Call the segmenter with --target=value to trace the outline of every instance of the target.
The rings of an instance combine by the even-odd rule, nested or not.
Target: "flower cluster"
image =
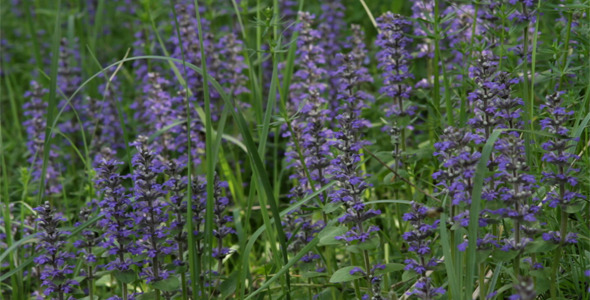
[[[549,115],[540,121],[541,128],[554,136],[540,146],[545,150],[542,160],[549,166],[554,166],[547,171],[543,171],[543,182],[559,186],[559,192],[549,192],[545,202],[551,207],[561,206],[562,208],[575,203],[577,199],[585,197],[573,190],[579,182],[575,175],[579,170],[573,166],[575,161],[579,159],[579,156],[568,151],[572,146],[571,141],[573,140],[569,136],[569,130],[566,126],[574,112],[566,109],[563,105],[562,92],[558,92],[551,95],[547,96],[545,104],[540,107]]]
[[[360,150],[369,143],[362,139],[362,132],[368,126],[368,122],[361,118],[361,109],[365,106],[364,101],[371,98],[361,89],[363,83],[372,82],[362,59],[362,53],[350,53],[346,54],[338,54],[339,59],[342,63],[337,72],[338,78],[338,98],[341,104],[338,110],[339,114],[336,118],[338,122],[338,129],[334,135],[336,139],[334,146],[338,151],[338,155],[332,162],[333,170],[332,174],[339,184],[329,195],[333,202],[342,203],[346,211],[344,215],[339,218],[339,222],[352,224],[351,230],[344,235],[335,238],[344,240],[349,243],[354,241],[365,242],[370,239],[371,233],[379,230],[378,226],[363,227],[364,222],[380,214],[380,210],[368,209],[363,200],[363,194],[368,186],[363,175],[358,170],[361,159]]]
[[[38,214],[38,225],[41,231],[38,233],[39,242],[35,250],[44,252],[35,257],[34,262],[42,268],[40,278],[45,289],[43,293],[47,296],[54,295],[58,295],[60,299],[64,299],[64,294],[71,294],[75,286],[77,286],[78,282],[68,277],[74,272],[74,266],[71,262],[76,256],[65,250],[66,242],[66,236],[71,233],[58,229],[59,222],[65,221],[65,218],[56,216],[48,201],[35,209]]]
[[[313,28],[313,24],[315,17],[307,12],[299,12],[299,22],[295,29],[298,34],[297,44],[296,61],[301,68],[294,73],[294,80],[291,86],[290,109],[296,114],[291,121],[291,132],[284,133],[291,138],[289,144],[290,150],[286,154],[288,163],[295,171],[291,178],[296,179],[299,184],[292,188],[289,197],[294,201],[300,200],[313,191],[323,186],[329,182],[330,166],[330,144],[329,140],[332,136],[332,131],[326,128],[327,120],[327,111],[323,108],[327,102],[322,95],[327,86],[323,81],[328,72],[324,68],[325,61],[324,50],[319,44],[320,31]],[[289,249],[293,251],[297,251],[308,243],[325,225],[323,221],[313,221],[311,215],[305,213],[301,210],[291,212],[285,223],[288,231]],[[310,252],[300,260],[305,263],[309,263],[319,258],[318,254]],[[319,195],[319,201],[324,201],[324,195]],[[307,205],[312,207],[316,203]]]
[[[45,145],[47,103],[43,99],[49,90],[42,88],[37,82],[32,81],[30,90],[23,95],[31,100],[23,105],[25,111],[24,115],[28,118],[23,122],[23,126],[26,127],[27,135],[27,147],[30,155],[27,161],[33,166],[32,175],[34,181],[38,183],[41,178],[43,165],[43,160]],[[46,195],[52,195],[59,194],[61,190],[61,185],[59,181],[59,167],[56,162],[58,156],[56,146],[52,146],[49,151],[49,158],[47,165],[45,176],[45,185],[44,190]]]
[[[104,217],[98,221],[98,227],[103,228],[103,240],[99,245],[106,249],[109,255],[116,256],[105,265],[106,270],[115,270],[124,271],[129,270],[132,264],[131,259],[125,254],[138,254],[141,252],[135,242],[135,224],[133,218],[133,214],[130,210],[131,204],[130,198],[131,198],[123,184],[124,178],[118,171],[119,166],[123,163],[112,158],[112,152],[108,149],[103,149],[103,154],[99,163],[96,168],[97,177],[95,180],[95,185],[102,198],[98,203],[100,210],[100,215]]]
[[[225,190],[228,186],[227,182],[220,181],[218,177],[216,176],[214,184],[214,193],[213,197],[215,200],[213,212],[214,218],[214,223],[215,227],[213,231],[213,235],[217,240],[217,247],[213,249],[212,256],[219,261],[219,265],[221,265],[222,260],[230,254],[231,250],[223,245],[223,241],[225,237],[236,233],[234,229],[227,224],[233,221],[232,217],[226,214],[226,210],[230,203],[229,198],[223,195]]]
[[[83,121],[86,117],[84,112],[88,111],[82,102],[83,99],[79,92],[68,104],[68,99],[71,97],[82,82],[81,77],[81,70],[74,63],[79,60],[79,51],[76,46],[78,42],[73,40],[71,44],[65,37],[60,42],[59,62],[57,82],[60,93],[64,93],[59,105],[60,108],[64,107],[65,112],[75,110]],[[69,120],[67,120],[59,125],[59,127],[62,132],[71,133],[78,131],[78,125],[77,118],[73,117]]]
[[[135,212],[133,216],[137,229],[138,240],[137,244],[142,253],[147,255],[150,260],[143,268],[140,275],[146,276],[148,282],[166,279],[172,272],[164,268],[163,263],[165,256],[170,254],[174,250],[173,243],[170,239],[169,231],[164,225],[168,220],[168,207],[163,198],[165,191],[163,185],[157,182],[157,178],[164,170],[165,166],[156,158],[156,153],[147,145],[147,138],[143,136],[139,136],[137,140],[131,144],[137,149],[137,153],[132,160],[134,171],[131,177],[135,184],[134,189],[134,195],[135,201],[131,203]]]
[[[88,106],[89,110],[88,119],[85,126],[88,130],[90,134],[91,140],[90,148],[93,153],[96,154],[94,159],[95,163],[99,163],[99,151],[105,147],[109,147],[115,150],[124,148],[122,141],[122,131],[119,126],[120,122],[117,106],[121,99],[119,92],[119,83],[114,77],[113,80],[106,83],[102,83],[98,88],[100,94],[99,98],[94,98],[88,97]]]
[[[427,271],[431,270],[439,264],[440,260],[436,258],[431,247],[432,242],[431,238],[437,230],[440,221],[436,220],[430,224],[427,221],[429,210],[436,209],[428,207],[416,202],[412,202],[411,212],[404,213],[403,220],[410,222],[413,228],[412,230],[404,233],[402,237],[409,244],[409,251],[416,253],[416,258],[410,258],[405,260],[406,265],[405,270],[412,270],[419,274],[420,277],[412,290],[407,295],[414,295],[421,299],[432,299],[438,295],[444,294],[445,290],[441,287],[434,287],[431,278],[427,276]]]
[[[292,137],[298,139],[300,145],[292,144],[292,148],[300,147],[303,157],[299,157],[296,150],[289,153],[289,159],[300,175],[305,175],[303,171],[306,167],[311,179],[321,185],[328,184],[328,168],[330,164],[329,159],[331,155],[329,140],[332,136],[332,131],[326,128],[327,112],[323,107],[327,101],[321,96],[326,86],[321,81],[327,72],[323,67],[325,61],[322,48],[317,45],[320,35],[319,31],[312,28],[314,16],[306,12],[299,12],[300,22],[297,28],[299,35],[297,42],[298,47],[296,60],[301,67],[294,75],[294,82],[291,86],[291,104],[293,109],[300,109],[302,115],[292,121],[292,127],[295,132],[291,133]],[[302,185],[309,185],[309,190],[313,189],[314,182],[308,182],[306,176],[299,176],[299,180]],[[301,165],[302,160],[305,166]]]
[[[393,103],[386,110],[388,116],[395,115],[395,116],[414,115],[417,107],[404,103],[410,98],[411,86],[406,82],[414,76],[409,72],[409,68],[408,64],[411,57],[407,49],[408,45],[411,41],[404,33],[405,28],[412,24],[401,16],[388,12],[377,19],[380,32],[377,37],[376,44],[381,50],[377,53],[377,58],[379,62],[378,66],[383,72],[383,86],[380,90],[381,93],[393,99]]]

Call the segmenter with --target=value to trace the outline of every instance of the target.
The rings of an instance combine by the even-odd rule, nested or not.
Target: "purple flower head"
[[[317,45],[320,37],[320,32],[312,28],[313,16],[306,12],[299,12],[300,21],[297,27],[299,34],[297,41],[298,48],[296,62],[301,67],[294,73],[294,80],[290,88],[291,92],[289,107],[293,113],[299,113],[290,121],[292,130],[289,134],[292,140],[289,144],[291,151],[286,153],[287,161],[296,171],[294,176],[299,182],[301,187],[292,190],[292,195],[303,195],[313,190],[312,186],[320,187],[328,183],[328,179],[331,153],[329,140],[333,137],[333,132],[326,127],[327,119],[327,112],[323,107],[327,101],[321,96],[325,88],[325,84],[321,82],[327,73],[323,66],[325,62],[322,48]],[[306,175],[305,168],[307,168],[310,178]]]
[[[42,88],[37,82],[32,81],[30,90],[25,93],[24,97],[31,99],[23,105],[25,118],[23,125],[26,129],[27,135],[27,145],[29,156],[27,160],[33,167],[31,176],[34,182],[40,182],[43,164],[43,159],[45,143],[47,103],[43,99],[49,90]],[[45,177],[45,184],[44,193],[48,196],[59,194],[62,188],[59,182],[59,166],[56,162],[58,157],[57,150],[57,146],[53,145],[49,151],[49,157]]]
[[[89,112],[88,113],[88,119],[85,125],[92,138],[90,146],[91,151],[95,154],[94,160],[95,164],[100,163],[99,152],[103,148],[108,147],[116,150],[124,148],[122,140],[122,131],[120,128],[120,121],[117,109],[117,102],[121,102],[121,97],[119,94],[119,83],[115,77],[107,82],[102,84],[98,87],[100,96],[97,98],[88,97],[87,100]]]
[[[59,223],[66,220],[65,218],[57,216],[48,201],[34,210],[38,213],[37,223],[40,229],[38,236],[39,242],[35,249],[41,253],[35,257],[34,262],[41,267],[40,279],[42,280],[41,286],[45,287],[44,294],[47,296],[58,294],[62,299],[64,294],[68,294],[73,292],[73,286],[79,285],[76,281],[68,278],[74,271],[74,266],[72,262],[75,257],[73,254],[65,250],[66,242],[65,238],[69,233],[58,228]]]
[[[123,184],[124,178],[118,171],[119,166],[123,163],[112,159],[111,150],[107,148],[102,150],[103,154],[101,160],[96,167],[97,178],[95,180],[95,186],[102,198],[98,203],[100,210],[100,214],[104,217],[98,221],[98,226],[104,229],[103,240],[99,245],[106,249],[110,255],[115,255],[117,259],[109,261],[106,266],[106,270],[119,270],[123,271],[128,269],[132,263],[130,259],[126,258],[126,254],[136,252],[137,247],[134,241],[135,234],[134,223],[130,209],[130,196]]]
[[[158,183],[158,178],[165,168],[163,164],[157,159],[157,155],[147,143],[147,138],[143,136],[139,136],[135,142],[130,144],[138,150],[132,159],[134,170],[131,176],[134,183],[134,196],[135,200],[132,204],[134,211],[133,218],[137,228],[138,239],[137,243],[142,253],[147,255],[151,260],[150,264],[143,267],[140,275],[145,276],[150,281],[156,281],[164,279],[168,276],[168,272],[163,267],[163,258],[172,252],[174,243],[169,239],[169,229],[164,225],[168,220],[168,213],[169,205],[167,205],[163,198],[166,192],[164,186]]]
[[[573,139],[569,137],[569,133],[567,126],[572,116],[573,112],[566,109],[563,105],[562,92],[558,92],[551,95],[547,96],[546,103],[540,107],[546,112],[547,117],[540,121],[542,129],[554,135],[541,145],[544,152],[542,159],[546,164],[548,171],[544,171],[542,181],[551,184],[559,186],[559,192],[549,192],[545,201],[552,207],[559,205],[563,207],[570,205],[585,197],[575,191],[578,180],[575,174],[580,171],[573,165],[580,158],[571,152],[572,143]]]
[[[508,3],[516,6],[516,10],[507,18],[517,24],[525,23],[527,27],[536,23],[537,17],[537,13],[536,9],[538,0],[509,0]]]
[[[437,230],[439,220],[429,223],[427,221],[431,208],[427,207],[422,204],[416,202],[412,202],[410,211],[405,214],[403,219],[412,225],[412,230],[405,232],[402,236],[409,246],[408,250],[415,253],[416,259],[410,258],[405,260],[406,265],[405,270],[412,270],[419,274],[420,276],[411,295],[416,295],[421,299],[425,292],[433,290],[429,278],[425,276],[427,270],[431,270],[439,264],[439,260],[434,257],[431,247],[431,238]]]
[[[231,33],[221,37],[216,48],[220,49],[219,54],[223,59],[220,60],[220,68],[221,70],[218,75],[219,83],[224,86],[225,92],[232,96],[237,96],[249,92],[246,86],[248,79],[244,72],[248,67],[244,61],[244,57],[242,56],[243,46],[242,41],[237,38],[235,34]]]
[[[442,168],[433,174],[433,178],[439,182],[437,186],[440,192],[448,194],[451,197],[452,205],[471,204],[471,196],[472,180],[475,174],[475,168],[481,156],[479,152],[474,149],[476,145],[482,142],[482,137],[463,128],[446,127],[439,142],[435,143],[435,150],[434,155],[437,156],[442,164]],[[462,224],[468,224],[468,220],[463,220]]]
[[[418,20],[415,24],[408,23],[408,25],[412,25],[414,35],[422,38],[423,40],[418,46],[418,52],[417,56],[418,58],[426,56],[430,58],[434,57],[434,51],[433,46],[431,46],[432,41],[427,38],[427,37],[433,30],[432,26],[434,18],[434,2],[425,0],[417,0],[412,2],[412,18]]]
[[[342,51],[344,44],[341,37],[341,32],[345,29],[346,25],[344,18],[345,7],[340,0],[328,0],[322,2],[322,13],[319,18],[319,31],[322,37],[317,45],[323,49],[326,62],[325,68],[327,73],[329,87],[328,91],[329,95],[328,101],[329,105],[330,116],[333,117],[337,115],[337,107],[339,106],[338,91],[338,77],[335,73],[341,65],[341,61],[337,54]]]
[[[399,15],[388,12],[377,19],[380,32],[377,37],[376,44],[381,50],[377,53],[377,58],[379,62],[378,66],[383,72],[383,86],[379,92],[393,99],[393,104],[385,109],[387,116],[396,115],[394,116],[414,115],[417,108],[404,102],[410,98],[411,86],[406,82],[414,76],[409,72],[408,64],[411,57],[407,49],[407,47],[411,40],[405,36],[404,30],[412,24]]]
[[[431,277],[421,277],[416,283],[411,291],[407,292],[407,296],[415,296],[419,299],[433,299],[438,296],[447,293],[441,286],[437,288],[433,286]]]
[[[231,216],[226,216],[226,210],[230,203],[229,198],[223,195],[227,193],[224,188],[227,188],[227,182],[221,182],[216,175],[215,180],[214,196],[215,201],[213,213],[214,215],[214,222],[215,228],[213,231],[213,235],[217,240],[217,247],[213,257],[219,260],[222,260],[231,253],[230,249],[223,246],[223,241],[226,236],[236,233],[234,229],[227,224],[233,221]]]

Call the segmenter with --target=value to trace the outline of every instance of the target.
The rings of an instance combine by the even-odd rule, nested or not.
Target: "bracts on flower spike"
[[[377,58],[379,62],[378,66],[383,72],[383,86],[379,92],[389,97],[393,100],[393,104],[386,108],[387,116],[393,115],[398,116],[415,115],[416,107],[405,103],[410,97],[411,87],[407,81],[414,76],[409,71],[409,63],[411,56],[407,49],[408,45],[411,41],[404,33],[405,28],[409,27],[411,23],[400,15],[389,12],[377,19],[378,25],[381,32],[377,35],[376,45],[381,49],[377,54]]]
[[[66,249],[66,236],[70,234],[69,232],[60,230],[58,226],[65,218],[57,216],[48,201],[43,204],[35,209],[38,214],[38,225],[41,230],[38,235],[39,241],[36,250],[42,253],[35,257],[34,262],[42,268],[40,275],[42,282],[41,286],[45,287],[44,293],[46,296],[57,295],[59,300],[64,300],[65,294],[71,294],[78,282],[68,277],[74,273],[74,266],[71,261],[76,257]]]
[[[440,221],[436,220],[430,224],[427,221],[431,209],[417,202],[412,202],[412,206],[410,212],[404,213],[403,220],[408,222],[412,225],[413,229],[403,234],[403,239],[408,243],[410,251],[415,253],[415,258],[410,258],[405,260],[406,265],[405,270],[411,270],[419,274],[419,278],[414,287],[407,295],[414,295],[420,299],[433,299],[439,295],[445,294],[445,290],[441,287],[434,287],[431,278],[427,276],[427,271],[434,269],[441,261],[435,257],[431,247],[432,237],[437,230]]]
[[[169,238],[169,231],[164,225],[168,220],[168,207],[165,203],[163,197],[165,192],[163,185],[157,182],[158,176],[164,171],[165,167],[156,157],[157,155],[147,143],[147,137],[139,136],[137,140],[130,145],[137,147],[137,151],[132,160],[134,171],[131,177],[135,184],[134,190],[135,200],[132,204],[135,211],[134,217],[137,227],[138,241],[138,245],[142,252],[147,255],[149,261],[144,265],[140,274],[147,278],[147,282],[158,281],[169,277],[172,271],[164,268],[163,263],[166,256],[171,254],[174,249],[173,243]]]

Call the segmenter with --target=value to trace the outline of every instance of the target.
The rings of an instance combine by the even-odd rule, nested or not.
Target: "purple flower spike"
[[[166,192],[161,184],[157,183],[157,177],[163,172],[165,168],[161,162],[156,158],[157,154],[147,145],[147,138],[143,136],[139,136],[137,140],[130,145],[136,147],[137,151],[132,160],[134,171],[131,177],[135,184],[134,191],[135,202],[131,203],[136,213],[133,216],[137,229],[139,250],[150,258],[150,263],[143,267],[139,275],[146,276],[148,282],[162,280],[168,277],[170,272],[163,268],[163,260],[165,256],[171,253],[174,248],[173,243],[169,238],[169,231],[164,225],[168,220],[168,206],[164,201],[163,197]]]
[[[57,216],[51,207],[48,201],[43,204],[35,209],[38,214],[38,225],[41,230],[38,234],[39,242],[36,248],[37,251],[45,251],[45,253],[40,254],[35,257],[34,262],[42,268],[40,275],[42,281],[41,286],[45,287],[44,292],[45,296],[58,295],[60,299],[64,299],[64,294],[69,294],[73,292],[73,287],[79,284],[77,281],[69,278],[74,272],[74,266],[72,262],[75,257],[75,255],[65,250],[66,242],[65,236],[70,233],[58,229],[59,222],[65,221],[65,218]]]
[[[125,256],[129,253],[134,254],[138,253],[137,246],[134,241],[135,236],[134,221],[132,218],[130,196],[123,184],[124,177],[119,174],[118,169],[123,163],[112,159],[113,154],[109,148],[103,149],[100,163],[96,166],[97,177],[95,181],[95,186],[103,198],[97,203],[100,208],[100,214],[104,217],[98,221],[99,227],[104,228],[103,241],[99,245],[106,249],[110,255],[114,255],[116,258],[108,262],[105,267],[108,270],[118,270],[123,271],[128,270],[132,263],[131,259]]]
[[[435,288],[432,284],[430,277],[426,277],[426,271],[431,270],[439,264],[439,260],[433,257],[431,247],[431,238],[438,229],[439,219],[431,223],[427,223],[428,214],[431,209],[417,202],[412,202],[411,210],[404,215],[404,220],[409,221],[413,228],[411,231],[404,233],[402,237],[408,244],[410,251],[415,253],[418,259],[405,259],[406,266],[404,270],[413,270],[421,276],[416,283],[413,290],[408,293],[408,295],[414,295],[421,299],[432,299],[436,296],[445,293],[444,289],[440,288]]]
[[[580,199],[585,199],[585,196],[575,191],[578,180],[575,174],[580,171],[575,167],[574,162],[578,160],[579,156],[568,151],[572,146],[573,139],[569,137],[569,132],[567,125],[571,118],[574,112],[563,107],[562,92],[558,92],[551,95],[547,96],[546,103],[540,107],[547,113],[547,117],[540,121],[541,128],[547,131],[554,136],[540,146],[545,152],[542,159],[547,165],[546,171],[542,171],[543,177],[542,181],[559,187],[559,192],[553,191],[549,192],[545,201],[550,207],[561,206],[563,210],[569,205],[573,205]]]
[[[399,15],[388,12],[377,19],[378,25],[381,32],[377,35],[376,45],[381,49],[377,54],[377,58],[379,62],[378,66],[383,72],[383,86],[379,92],[393,99],[393,104],[386,108],[387,116],[396,115],[394,116],[414,115],[416,110],[416,106],[407,105],[406,101],[410,99],[411,86],[406,82],[414,76],[409,72],[408,64],[412,57],[406,49],[411,40],[405,36],[404,30],[412,24]]]
[[[47,104],[43,99],[49,90],[42,88],[36,81],[31,81],[31,90],[25,93],[24,97],[31,99],[23,105],[24,113],[26,120],[22,123],[27,132],[27,146],[29,154],[28,162],[33,166],[32,173],[32,178],[34,182],[39,182],[41,178],[45,141]],[[45,177],[45,195],[49,196],[59,194],[62,188],[59,182],[59,165],[57,165],[56,160],[58,157],[57,150],[57,146],[52,145],[49,155]]]

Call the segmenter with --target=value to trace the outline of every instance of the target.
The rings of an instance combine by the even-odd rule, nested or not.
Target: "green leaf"
[[[528,273],[534,278],[535,278],[535,286],[537,294],[540,295],[546,292],[549,288],[551,284],[550,281],[550,277],[548,273],[549,269],[543,269],[539,270],[534,270]]]
[[[329,245],[335,245],[342,244],[342,241],[336,240],[335,237],[344,234],[348,229],[347,227],[343,226],[330,226],[332,227],[327,227],[326,230],[319,234],[319,241],[318,245],[320,246]]]
[[[330,202],[323,207],[323,211],[328,214],[333,212],[340,208],[342,206],[338,203],[332,202]]]
[[[417,277],[419,275],[415,272],[410,270],[406,271],[405,270],[403,274],[402,275],[402,281],[409,281]]]
[[[504,262],[509,261],[513,259],[517,256],[518,252],[516,251],[509,251],[495,250],[492,256],[494,260],[495,261],[499,261]]]
[[[406,267],[405,266],[404,264],[394,263],[388,263],[384,269],[379,269],[375,270],[374,274],[376,275],[380,275],[392,272],[394,272],[402,270]]]
[[[362,243],[360,243],[346,247],[346,250],[353,253],[359,253],[363,251],[364,250],[370,250],[378,248],[380,244],[380,240],[378,236],[374,236],[374,237],[367,241]]]
[[[238,272],[233,272],[229,277],[220,284],[221,299],[224,299],[230,296],[235,292],[237,285],[237,278]]]
[[[361,272],[357,272],[353,275],[349,274],[351,270],[358,267],[353,266],[349,266],[340,269],[335,272],[334,273],[331,277],[329,281],[329,282],[334,283],[338,283],[351,281],[356,279],[361,278],[364,276]]]
[[[575,203],[567,206],[566,205],[565,211],[568,213],[573,214],[582,211],[584,204],[584,202],[579,201]]]
[[[178,290],[180,287],[180,282],[178,278],[174,276],[172,276],[165,279],[157,281],[152,284],[153,287],[160,290],[170,292]]]
[[[548,242],[541,240],[537,240],[530,243],[526,246],[526,253],[536,253],[549,252],[553,250],[558,247],[558,244],[556,244]]]
[[[484,262],[490,255],[492,252],[492,250],[482,250],[476,252],[477,258],[477,263],[480,264]]]
[[[154,291],[150,292],[138,295],[138,296],[134,298],[137,300],[154,300],[156,299],[156,295]]]
[[[131,270],[128,270],[124,271],[115,271],[113,272],[113,276],[118,280],[126,284],[130,284],[134,282],[137,278],[137,276],[135,272]]]

